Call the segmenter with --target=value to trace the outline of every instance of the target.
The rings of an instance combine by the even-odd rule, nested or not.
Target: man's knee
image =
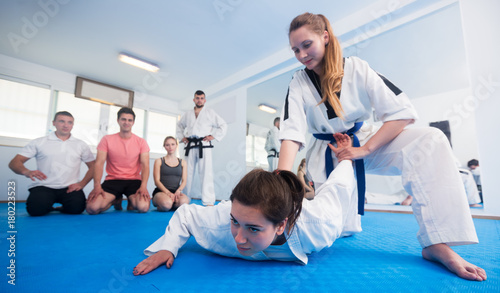
[[[50,193],[43,189],[32,189],[27,199],[26,204],[26,210],[30,216],[41,216],[45,215],[49,213],[53,210],[52,206],[53,204],[53,200]]]
[[[88,203],[87,202],[86,210],[89,215],[96,215],[100,213],[101,211],[101,210],[96,204]]]
[[[145,213],[149,211],[149,207],[150,207],[149,203],[140,203],[142,204],[138,204],[138,206],[136,208],[139,213]]]
[[[52,211],[52,207],[46,207],[40,206],[26,205],[26,209],[29,215],[32,216],[43,216],[51,212]]]
[[[85,209],[86,205],[86,201],[85,194],[80,190],[81,191],[76,191],[66,195],[67,198],[68,199],[62,202],[63,207],[61,211],[62,213],[69,214],[81,214]]]
[[[128,201],[132,204],[132,210],[135,210],[139,212],[140,213],[144,213],[149,211],[151,199],[146,199],[141,196],[138,194],[133,194],[128,197]]]

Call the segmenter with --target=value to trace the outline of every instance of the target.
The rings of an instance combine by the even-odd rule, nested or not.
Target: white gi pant
[[[481,201],[476,183],[472,174],[470,171],[465,169],[459,168],[460,174],[461,177],[466,191],[468,202],[470,205],[480,203]]]
[[[401,175],[404,188],[414,198],[411,206],[420,228],[416,236],[422,247],[426,247],[434,244],[445,243],[449,245],[458,245],[478,243],[478,239],[476,234],[462,180],[455,164],[455,160],[448,140],[439,129],[429,127],[427,128],[408,128],[404,130],[393,140],[375,151],[364,159],[366,173],[382,175]],[[350,216],[346,222],[343,233],[344,236],[361,231],[360,217],[357,213],[357,189],[356,196],[352,196],[352,202],[349,209]],[[362,146],[377,131],[377,127],[365,123],[357,134]],[[310,149],[320,153],[310,153],[312,166],[314,166],[314,159],[323,158],[328,142],[319,140],[313,143],[325,144],[325,147],[314,147]]]
[[[214,182],[212,162],[212,148],[203,148],[203,158],[199,158],[199,148],[193,148],[189,150],[189,155],[185,158],[187,162],[187,175],[186,186],[185,190],[187,195],[192,198],[192,186],[195,173],[196,166],[198,166],[198,172],[201,184],[201,197],[203,205],[215,205],[215,197]],[[202,142],[204,146],[210,145],[210,142]]]
[[[272,157],[267,157],[269,167],[268,171],[271,172],[272,172],[277,169],[279,159],[278,157],[270,156]]]

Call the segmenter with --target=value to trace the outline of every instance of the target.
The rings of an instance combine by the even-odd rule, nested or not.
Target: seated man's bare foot
[[[413,196],[409,195],[405,198],[406,199],[402,201],[401,205],[407,205],[407,206],[411,205],[412,201],[412,197]]]
[[[113,201],[113,205],[115,209],[116,210],[120,211],[123,210],[122,205],[122,198],[118,198]]]
[[[438,262],[444,265],[446,268],[460,277],[468,280],[483,281],[487,279],[486,273],[483,269],[472,264],[466,261],[449,247],[447,244],[442,243],[433,245],[427,247],[422,250],[422,255],[424,259],[431,261]]]
[[[171,268],[172,264],[173,264],[174,258],[173,254],[169,251],[165,250],[160,250],[146,259],[142,261],[135,267],[134,266],[133,274],[137,276],[138,275],[142,275],[146,274],[159,267],[160,265],[165,264],[167,268]]]

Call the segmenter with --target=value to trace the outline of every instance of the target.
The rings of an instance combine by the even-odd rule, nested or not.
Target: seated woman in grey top
[[[164,147],[167,151],[167,155],[161,158],[155,159],[153,174],[154,180],[156,187],[153,193],[153,205],[160,211],[168,211],[173,208],[177,208],[183,204],[190,202],[190,199],[182,191],[186,184],[187,172],[186,162],[176,157],[176,152],[178,145],[177,140],[171,136],[167,136],[164,141]]]

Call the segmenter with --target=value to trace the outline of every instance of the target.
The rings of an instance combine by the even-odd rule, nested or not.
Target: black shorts
[[[103,190],[108,193],[115,195],[115,197],[120,198],[124,195],[128,197],[129,196],[135,194],[140,187],[141,185],[141,180],[105,180],[101,185]]]
[[[156,193],[163,192],[158,188],[156,187],[153,192],[152,197],[154,197]],[[167,188],[171,193],[175,193],[177,189],[178,188],[174,189]]]

